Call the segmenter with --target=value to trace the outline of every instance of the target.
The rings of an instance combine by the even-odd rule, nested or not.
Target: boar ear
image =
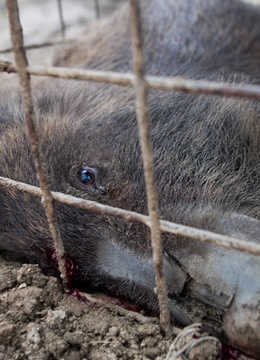
[[[241,214],[233,212],[221,218],[218,223],[216,231],[229,236],[237,238],[243,240],[252,241],[260,244],[260,221],[254,218]]]

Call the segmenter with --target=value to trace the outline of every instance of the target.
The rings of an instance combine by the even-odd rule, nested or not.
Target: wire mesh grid
[[[9,186],[42,198],[43,203],[57,254],[59,268],[64,285],[66,288],[66,277],[64,249],[57,220],[55,214],[55,201],[106,215],[117,217],[129,222],[139,222],[150,227],[155,268],[157,292],[160,312],[160,322],[166,333],[169,331],[170,319],[168,307],[167,292],[163,269],[163,251],[160,232],[163,231],[196,239],[225,247],[247,252],[256,255],[260,255],[260,245],[255,243],[234,238],[162,220],[159,218],[158,199],[155,184],[154,169],[150,129],[150,119],[147,101],[147,93],[149,88],[179,91],[191,93],[220,95],[255,99],[260,100],[260,86],[252,85],[234,85],[203,80],[192,80],[188,79],[152,76],[145,75],[142,24],[139,2],[138,0],[129,0],[129,7],[131,23],[132,43],[132,49],[134,68],[133,74],[65,68],[45,67],[32,67],[28,64],[20,21],[17,0],[6,0],[12,41],[16,65],[6,61],[0,61],[0,71],[10,73],[17,72],[19,76],[26,122],[31,143],[32,152],[36,165],[37,174],[40,184],[40,188],[6,178],[0,177],[0,184],[7,187]],[[101,204],[97,202],[87,200],[56,192],[51,192],[44,156],[39,145],[30,84],[30,75],[47,76],[70,79],[117,84],[123,86],[131,86],[135,88],[136,98],[136,111],[144,166],[149,216]],[[62,36],[65,37],[65,25],[62,13],[62,1],[58,0],[58,5]],[[98,1],[95,1],[97,18],[99,15]],[[36,44],[31,47],[33,48],[42,46]],[[3,52],[11,50],[7,49]]]

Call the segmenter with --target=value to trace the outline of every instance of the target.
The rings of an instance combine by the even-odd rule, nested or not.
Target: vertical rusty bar
[[[60,23],[61,29],[61,33],[63,40],[65,40],[66,34],[66,28],[63,15],[62,0],[57,0],[58,2],[58,8]]]
[[[148,88],[144,78],[145,70],[145,65],[143,45],[143,39],[141,18],[139,0],[129,0],[132,38],[132,46],[135,80],[136,102],[136,108],[139,133],[143,159],[145,178],[148,208],[151,224],[151,236],[153,252],[153,258],[155,266],[157,292],[160,312],[160,323],[165,332],[169,334],[170,328],[170,316],[169,312],[167,290],[163,265],[163,248],[161,240],[161,235],[159,219],[159,211],[158,198],[155,181],[154,170],[154,166],[151,137],[151,121],[148,108],[148,99],[147,101]]]
[[[95,12],[96,18],[99,19],[100,17],[100,11],[99,0],[94,0]]]
[[[54,200],[53,199],[51,193],[45,159],[42,154],[39,144],[39,136],[36,125],[35,115],[31,93],[30,76],[26,70],[28,63],[27,57],[24,49],[23,32],[20,22],[17,0],[6,0],[6,5],[8,13],[11,37],[14,51],[16,64],[18,72],[25,117],[30,141],[32,154],[34,158],[38,178],[43,195],[42,200],[55,246],[60,273],[65,287],[67,283],[65,265],[64,249],[60,234],[60,232],[55,214]]]

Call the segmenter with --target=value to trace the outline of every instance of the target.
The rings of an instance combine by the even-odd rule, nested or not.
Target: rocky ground
[[[139,314],[141,321],[137,320],[130,312],[125,315],[115,309],[108,309],[94,302],[80,300],[63,292],[61,286],[56,278],[44,276],[37,265],[22,265],[11,263],[6,263],[2,260],[0,264],[0,360],[13,359],[17,360],[28,359],[33,360],[68,359],[72,360],[91,359],[164,359],[170,345],[171,341],[164,339],[157,324],[153,322],[153,318],[146,318]]]
[[[56,359],[73,360],[123,359],[128,360],[147,360],[151,359],[162,360],[174,360],[172,356],[167,356],[169,349],[180,329],[172,327],[173,334],[168,338],[164,337],[161,331],[156,318],[145,316],[138,312],[133,312],[105,300],[96,295],[87,296],[88,300],[74,292],[74,296],[66,294],[63,290],[57,278],[44,276],[37,265],[25,265],[7,262],[0,257],[0,360],[52,360]],[[185,358],[177,358],[187,360],[236,360],[250,360],[235,350],[223,347],[216,340],[202,343],[194,348]],[[182,336],[179,342],[181,347],[185,341]],[[188,342],[193,339],[187,338]]]

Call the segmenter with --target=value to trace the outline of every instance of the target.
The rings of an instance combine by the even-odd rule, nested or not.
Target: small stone
[[[47,323],[49,328],[55,329],[59,329],[62,325],[64,321],[66,318],[66,312],[63,310],[48,310],[47,316],[46,319],[46,323]]]
[[[157,348],[150,348],[146,350],[145,355],[150,359],[156,359],[158,355],[159,357],[160,353],[160,350]]]
[[[81,345],[84,341],[84,336],[83,332],[79,331],[75,331],[73,332],[67,332],[64,336],[64,338],[69,344],[74,345]]]
[[[41,343],[40,327],[38,326],[34,326],[28,330],[27,337],[28,342],[38,345]]]
[[[146,324],[138,326],[137,330],[138,334],[139,335],[143,338],[147,337],[148,336],[152,336],[156,334],[160,331],[158,326],[157,325],[149,324]]]
[[[146,346],[145,342],[143,340],[140,345],[141,348],[145,348]]]
[[[11,342],[12,338],[14,335],[15,331],[15,327],[13,324],[5,322],[1,322],[3,323],[0,323],[0,344],[3,345],[7,345]]]
[[[16,281],[16,277],[15,272],[11,267],[4,267],[6,268],[1,268],[1,275],[0,288],[0,292],[11,288],[15,286]]]
[[[44,292],[42,289],[32,286],[26,286],[26,288],[19,289],[19,293],[18,296],[19,302],[17,302],[17,310],[23,309],[24,314],[28,315],[29,316],[34,316],[36,312],[40,310],[41,309],[44,302]],[[15,298],[15,294],[11,294],[14,296]]]
[[[95,324],[94,327],[94,334],[97,335],[105,335],[107,334],[109,329],[109,325],[106,323],[102,323],[98,324]]]
[[[81,360],[81,357],[78,351],[74,350],[71,351],[65,354],[65,356],[63,356],[63,359],[66,360]]]
[[[47,281],[47,277],[43,275],[38,265],[37,265],[28,264],[24,265],[18,270],[17,275],[17,282],[21,284],[24,283],[28,285],[31,285],[36,286],[41,288],[45,285]]]
[[[118,328],[114,326],[113,326],[109,329],[109,333],[108,334],[113,337],[117,336],[119,332]]]
[[[56,338],[56,339],[52,336],[47,344],[47,349],[52,353],[55,358],[60,359],[68,348],[68,345],[66,341],[60,338]]]
[[[18,289],[22,289],[28,286],[27,285],[26,283],[21,283],[18,287]]]

